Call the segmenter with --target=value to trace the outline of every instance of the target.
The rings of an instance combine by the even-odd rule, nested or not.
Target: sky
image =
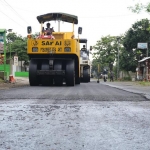
[[[149,0],[53,0],[55,1],[49,0],[38,0],[34,1],[30,0],[0,0],[0,19],[1,17],[0,25],[0,29],[7,29],[5,30],[12,29],[18,35],[25,37],[27,36],[27,26],[32,26],[32,33],[40,32],[40,25],[36,18],[37,16],[48,13],[55,12],[61,12],[70,14],[78,16],[78,25],[75,25],[75,34],[77,38],[77,31],[78,27],[82,27],[82,33],[81,38],[87,38],[88,42],[88,47],[96,45],[97,41],[101,39],[101,37],[109,35],[112,36],[118,36],[125,33],[134,23],[141,20],[141,19],[150,18],[149,14],[144,12],[137,14],[131,12],[127,7],[133,6],[137,3],[147,4]],[[60,27],[60,31],[68,31],[68,32],[72,30],[72,24],[61,22]],[[55,32],[58,30],[58,22],[51,22],[51,26],[54,27]]]

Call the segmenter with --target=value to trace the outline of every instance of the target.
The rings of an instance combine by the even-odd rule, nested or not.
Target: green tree
[[[98,63],[97,59],[93,59],[92,62],[92,75],[94,71],[95,72],[98,74],[98,65],[99,61]]]
[[[135,13],[140,13],[142,11],[148,12],[149,14],[150,10],[150,3],[145,4],[139,3],[138,3],[134,6],[132,6],[128,7],[128,9]]]
[[[100,64],[101,70],[102,71],[104,67],[106,67],[110,69],[108,70],[113,70],[113,65],[116,60],[118,45],[116,38],[116,37],[108,35],[109,36],[102,37],[101,40],[97,41],[96,45],[92,47],[95,51],[93,54],[94,59],[95,59],[92,65],[92,66],[97,65],[98,62]],[[95,68],[97,67],[92,67]],[[97,63],[95,62],[97,61]]]
[[[148,43],[150,41],[149,32],[149,28],[150,24],[148,19],[141,19],[143,20],[139,21],[132,25],[132,27],[126,32],[124,36],[123,41],[124,50],[122,52],[120,63],[121,68],[124,70],[129,71],[133,71],[135,72],[138,62],[139,59],[146,56],[146,50],[141,50],[137,49],[137,44],[141,42],[146,43]]]
[[[10,43],[11,45],[11,50],[13,55],[16,54],[18,55],[18,60],[22,62],[23,61],[26,63],[24,64],[28,64],[29,60],[29,58],[27,54],[27,38],[23,38],[22,36],[17,36],[17,34],[15,33],[9,33],[7,36],[7,41],[10,41],[6,44],[9,45],[6,47],[10,48]]]

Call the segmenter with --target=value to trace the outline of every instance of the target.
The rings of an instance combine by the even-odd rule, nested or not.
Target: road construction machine
[[[90,70],[91,72],[90,68],[91,69],[90,65],[91,67],[89,56],[89,50],[87,48],[87,39],[81,39],[80,37],[79,41],[80,45],[83,44],[84,44],[80,51],[80,81],[83,82],[90,82]]]
[[[29,57],[30,61],[29,66],[29,80],[30,86],[36,86],[40,85],[47,86],[53,85],[62,86],[62,85],[73,86],[76,84],[80,84],[80,49],[79,36],[82,32],[82,27],[78,27],[78,34],[77,38],[75,38],[74,29],[74,25],[78,25],[78,17],[74,15],[58,12],[60,13],[48,13],[43,15],[37,16],[37,21],[41,24],[40,31],[39,35],[37,37],[33,37],[32,31],[32,27],[30,26],[27,27],[28,36],[27,43],[27,53]],[[57,32],[53,30],[49,31],[43,27],[45,23],[49,23],[49,21],[53,21],[58,22],[58,30]],[[69,32],[61,32],[60,29],[60,21],[73,24],[72,25],[72,30]]]

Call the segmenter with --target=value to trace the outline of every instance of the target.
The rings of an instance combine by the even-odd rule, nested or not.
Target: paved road
[[[135,83],[137,82],[130,82],[132,81],[128,82],[108,82],[110,81],[106,82],[103,82],[103,80],[100,80],[100,84],[99,82],[98,84],[110,85],[109,86],[113,87],[127,91],[140,94],[144,96],[148,99],[150,99],[150,86],[144,86],[137,84]],[[16,77],[16,86],[29,85],[29,79],[24,77]],[[91,78],[91,82],[95,82],[98,80],[96,79]],[[15,85],[12,86],[15,87]]]
[[[97,83],[93,81],[89,83],[82,83],[73,87],[68,87],[64,86],[60,87],[44,87],[40,86],[36,87],[30,87],[24,79],[20,79],[18,82],[22,82],[23,86],[0,90],[0,150],[38,150],[36,149],[45,150],[99,150],[132,150],[149,150],[150,148],[149,142],[150,136],[150,102],[143,95],[130,92],[109,86],[104,84],[110,84],[108,83]]]
[[[61,87],[55,86],[46,87],[42,86],[38,86],[32,87],[28,85],[30,84],[26,84],[23,86],[18,87],[20,88],[11,88],[8,90],[0,90],[0,99],[42,99],[61,100],[82,100],[107,101],[141,101],[145,100],[144,96],[142,95],[136,94],[122,90],[110,87],[104,83],[105,84],[99,83],[101,84],[96,83],[96,81],[92,81],[89,83],[82,83],[73,87],[69,87],[65,86],[65,85]],[[24,81],[25,83],[27,82],[25,81]]]
[[[104,81],[102,80],[101,79],[99,84],[103,84],[108,85],[112,87],[113,87],[127,91],[140,94],[144,96],[148,99],[150,99],[150,86],[142,86],[138,84],[135,82],[108,82],[110,81],[106,82],[102,82]],[[25,77],[16,77],[15,80],[16,78],[16,83],[14,84],[7,83],[3,85],[0,84],[0,90],[3,89],[9,89],[11,87],[18,87],[26,85],[29,85],[29,79]],[[93,81],[95,82],[98,80],[96,79],[91,78],[92,83]]]

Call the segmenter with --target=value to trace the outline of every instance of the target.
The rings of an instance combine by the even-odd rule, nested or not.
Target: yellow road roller
[[[29,68],[29,80],[30,86],[39,86],[37,85],[49,86],[53,85],[60,86],[64,85],[69,86],[73,86],[76,84],[80,84],[80,51],[79,34],[82,34],[82,27],[78,27],[77,30],[78,34],[76,38],[75,36],[74,29],[74,25],[78,25],[78,17],[74,15],[58,12],[60,13],[48,13],[43,15],[37,16],[37,19],[40,24],[40,31],[38,35],[36,36],[32,34],[32,27],[30,26],[27,27],[28,36],[27,43],[27,53],[30,59]],[[60,31],[60,23],[61,21],[68,24],[69,22],[72,26],[72,30],[71,31],[63,32]],[[46,28],[45,30],[44,23],[50,24],[49,21],[53,21],[58,22],[58,29],[57,33],[53,28]]]

